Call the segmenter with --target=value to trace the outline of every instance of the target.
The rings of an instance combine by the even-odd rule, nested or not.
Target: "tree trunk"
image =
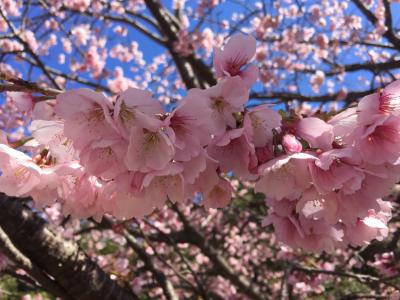
[[[0,225],[4,231],[18,250],[51,277],[72,299],[87,300],[93,300],[97,299],[108,300],[114,299],[123,300],[137,299],[137,296],[122,288],[114,281],[95,263],[82,251],[81,251],[76,243],[64,239],[50,230],[43,219],[36,213],[23,204],[20,199],[6,196],[5,194],[0,193]]]

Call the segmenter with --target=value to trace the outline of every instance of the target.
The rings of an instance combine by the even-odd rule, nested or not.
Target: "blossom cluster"
[[[234,189],[229,179],[234,176],[242,181],[255,182],[255,191],[264,193],[269,211],[264,223],[273,225],[278,238],[289,245],[312,251],[332,250],[336,247],[350,245],[362,245],[375,238],[383,238],[388,232],[386,224],[390,217],[391,205],[381,200],[399,178],[397,167],[400,157],[400,120],[399,116],[400,84],[396,81],[382,91],[363,98],[357,106],[349,108],[333,117],[290,115],[283,116],[266,105],[248,108],[249,90],[258,77],[258,69],[250,63],[256,51],[255,38],[238,34],[232,37],[222,49],[215,49],[214,66],[217,84],[205,89],[191,89],[171,112],[167,112],[158,100],[153,99],[150,92],[130,87],[112,98],[88,89],[70,90],[59,95],[56,99],[36,104],[30,128],[33,139],[24,145],[25,149],[38,154],[32,157],[12,147],[4,137],[0,142],[0,191],[13,196],[31,196],[39,207],[45,207],[57,201],[62,204],[63,212],[77,218],[93,217],[99,219],[106,213],[120,219],[141,218],[164,206],[166,202],[181,203],[193,197],[201,197],[205,208],[220,208],[229,204]],[[21,94],[11,94],[10,97],[21,98]]]
[[[260,178],[256,184],[256,191],[265,193],[268,197],[266,201],[270,209],[264,223],[273,225],[279,239],[292,246],[314,251],[330,250],[337,246],[350,244],[354,246],[364,245],[374,238],[383,239],[388,233],[387,223],[391,216],[391,204],[380,199],[390,193],[392,186],[399,180],[400,126],[399,110],[400,90],[400,81],[395,81],[379,92],[366,96],[355,106],[346,109],[326,121],[315,116],[299,119],[283,128],[282,146],[284,154],[276,157],[259,167]]]

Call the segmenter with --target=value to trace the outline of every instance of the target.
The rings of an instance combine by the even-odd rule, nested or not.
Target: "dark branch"
[[[83,252],[78,247],[74,242],[64,240],[61,236],[54,233],[49,229],[44,220],[22,203],[20,199],[0,194],[0,225],[10,238],[12,242],[19,251],[41,269],[52,277],[72,298],[82,300],[104,299],[105,300],[117,299],[122,300],[133,300],[138,298],[135,295],[122,288],[114,281],[101,269]]]
[[[398,49],[400,49],[400,39],[396,37],[393,30],[390,4],[388,1],[384,0],[385,12],[385,24],[388,30],[384,33],[384,37],[389,41]],[[374,26],[379,21],[377,17],[369,10],[365,7],[361,0],[352,0],[352,1],[355,5],[364,15]]]
[[[225,258],[220,255],[216,249],[209,245],[201,233],[198,232],[197,229],[190,225],[188,221],[181,211],[174,205],[174,209],[177,213],[179,218],[183,224],[185,229],[190,237],[190,242],[200,248],[200,249],[210,260],[220,272],[225,277],[230,281],[236,286],[238,287],[241,292],[248,296],[252,299],[258,299],[256,300],[266,299],[268,295],[262,296],[256,287],[252,285],[250,281],[246,278],[232,269],[229,265]]]
[[[263,100],[276,100],[276,99],[284,101],[289,101],[296,100],[302,102],[327,102],[331,101],[340,100],[344,101],[348,103],[359,100],[361,98],[374,92],[374,90],[368,90],[366,91],[361,91],[349,92],[342,100],[340,97],[342,93],[326,94],[325,95],[309,96],[295,93],[279,92],[273,92],[269,94],[258,93],[254,93],[250,94],[250,99]]]
[[[45,290],[55,295],[67,300],[74,300],[64,289],[51,279],[39,268],[34,264],[17,249],[13,244],[8,236],[0,226],[0,249],[19,267],[23,269],[35,279],[41,286]]]

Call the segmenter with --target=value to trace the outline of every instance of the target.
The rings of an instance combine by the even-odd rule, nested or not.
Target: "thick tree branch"
[[[372,261],[375,259],[375,255],[377,254],[381,254],[387,252],[397,251],[399,256],[400,256],[400,228],[394,232],[394,233],[391,239],[386,239],[382,241],[378,241],[376,240],[372,242],[370,244],[360,251],[359,255],[366,261]]]
[[[12,242],[21,253],[27,257],[41,269],[52,277],[73,299],[86,300],[100,299],[109,300],[113,299],[118,300],[132,300],[137,298],[134,294],[129,292],[122,288],[114,281],[82,252],[74,242],[65,240],[60,236],[53,233],[47,226],[45,221],[23,204],[20,199],[0,194],[0,225],[10,238]]]
[[[66,300],[74,300],[64,289],[51,279],[39,268],[34,264],[17,249],[13,244],[7,235],[0,226],[0,248],[7,256],[10,259],[18,266],[23,269],[35,279],[41,286],[45,290],[57,296],[61,297]]]
[[[362,2],[363,1],[357,0],[352,0],[352,1],[356,6],[364,15],[370,22],[374,24],[378,22],[378,20],[376,16],[369,10],[366,8]]]

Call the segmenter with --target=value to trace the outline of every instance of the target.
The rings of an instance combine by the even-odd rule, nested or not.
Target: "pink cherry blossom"
[[[271,197],[280,200],[284,198],[295,199],[299,197],[303,191],[309,187],[312,183],[311,176],[308,169],[308,161],[317,159],[313,156],[305,153],[296,153],[294,154],[286,155],[273,159],[259,167],[259,172],[261,176],[255,187],[255,191],[264,193],[267,197]]]
[[[384,113],[391,113],[397,115],[399,115],[400,109],[400,81],[396,80],[384,88],[379,97],[379,110]]]
[[[355,130],[358,126],[358,116],[357,107],[351,107],[332,117],[327,123],[333,126],[332,128],[335,140],[333,141],[340,145],[343,146],[354,143],[354,136]]]
[[[3,144],[0,144],[0,169],[1,173],[0,178],[0,190],[5,193],[11,196],[27,196],[32,189],[40,183],[41,170],[40,167],[35,164],[29,156],[19,151],[13,149]]]
[[[207,11],[223,5],[223,1],[200,1],[197,8],[182,1],[173,5],[177,10],[171,20],[174,37],[154,35],[154,40],[161,39],[168,51],[150,58],[136,41],[124,43],[106,38],[107,31],[124,38],[131,36],[130,28],[114,24],[115,19],[148,13],[144,1],[130,1],[126,6],[111,0],[109,7],[100,1],[70,0],[63,4],[57,0],[53,4],[45,21],[43,37],[32,30],[29,21],[19,34],[27,47],[11,37],[8,22],[0,24],[6,34],[0,45],[7,58],[16,55],[22,71],[26,65],[36,66],[30,75],[38,84],[21,81],[26,72],[19,74],[7,60],[0,64],[5,89],[33,91],[33,95],[10,92],[0,112],[0,158],[0,191],[19,196],[31,196],[38,209],[58,203],[63,214],[78,218],[93,218],[98,221],[106,214],[123,220],[123,226],[133,225],[128,219],[137,218],[136,227],[145,234],[159,228],[159,233],[188,230],[179,218],[183,216],[200,228],[205,240],[223,237],[227,260],[235,273],[250,263],[260,265],[275,255],[276,241],[252,219],[251,210],[242,210],[260,199],[253,191],[263,193],[268,211],[263,225],[273,225],[278,239],[293,247],[317,252],[334,250],[348,245],[359,246],[387,236],[391,205],[381,200],[400,178],[399,82],[395,81],[378,92],[366,96],[356,105],[347,106],[357,93],[364,94],[363,82],[376,87],[376,79],[360,78],[359,92],[338,85],[346,79],[346,60],[342,71],[335,58],[343,56],[334,36],[340,36],[344,44],[354,42],[362,24],[360,16],[347,14],[348,3],[315,4],[303,11],[293,2],[285,6],[275,5],[277,15],[259,14],[264,8],[261,2],[250,5],[258,13],[247,18],[237,13],[213,25],[228,32],[237,30],[231,22],[248,22],[244,32],[255,33],[263,45],[256,50],[256,40],[250,35],[235,34],[221,50],[225,33],[211,31],[210,23],[197,28],[190,22],[197,15],[207,17],[199,23],[208,22]],[[365,40],[378,42],[386,32],[384,4],[378,2],[373,11],[379,21],[365,32]],[[55,31],[71,34],[60,38],[62,46],[56,63],[39,77],[41,66],[30,63],[33,50],[44,63],[60,37]],[[127,253],[118,253],[118,259],[108,264],[108,255],[100,257],[102,266],[128,277],[132,275],[123,268],[132,260]],[[290,283],[300,291],[321,288],[321,277],[305,274],[313,279],[296,282],[300,270],[291,270]],[[350,52],[386,67],[387,54],[368,47]],[[231,209],[238,215],[238,223],[225,228],[226,215],[214,209],[207,211],[197,205],[202,203],[206,209],[227,207],[233,195],[236,201]],[[217,279],[216,283],[231,291],[225,297],[240,298],[246,289],[237,288],[234,283]],[[185,242],[176,245],[188,250],[188,255],[207,263],[208,256]],[[10,0],[4,6],[5,15],[20,14],[21,7]],[[84,11],[87,15],[84,22],[62,23],[71,14],[78,15]],[[62,91],[76,85],[87,85],[106,92],[111,96],[85,89]],[[282,26],[288,22],[295,24],[305,14],[313,26]],[[250,90],[259,75],[257,66],[249,64],[255,54],[263,83]],[[214,73],[200,59],[208,59],[214,46]],[[334,101],[318,106],[303,101],[318,98]],[[152,239],[141,245],[147,253],[153,254]],[[143,271],[140,288],[147,291],[148,275]],[[252,230],[258,230],[260,243],[250,243]],[[276,254],[286,259],[296,257],[294,253],[286,250]],[[160,298],[163,291],[156,287],[148,295],[152,298]],[[193,296],[180,287],[177,292],[179,299]],[[160,246],[160,254],[168,260],[176,258]],[[161,210],[170,201],[181,211]],[[270,106],[274,102],[287,105],[285,110]],[[203,274],[202,267],[194,264],[194,274]],[[109,231],[119,234],[124,230],[120,227]],[[180,279],[168,275],[174,285]],[[189,276],[187,280],[195,285],[197,280]],[[389,76],[378,76],[384,84]],[[103,235],[94,229],[93,237]],[[151,220],[139,221],[150,214]],[[244,227],[240,218],[248,220]],[[72,237],[73,230],[64,234]],[[305,82],[304,88],[296,82]],[[114,65],[108,66],[109,57]],[[207,225],[212,220],[216,225]]]
[[[286,153],[290,154],[294,153],[298,153],[302,151],[302,145],[301,143],[294,135],[290,134],[285,134],[282,138],[282,146],[283,146]]]
[[[357,117],[358,124],[363,126],[367,126],[373,124],[380,119],[386,115],[379,109],[380,98],[379,93],[373,93],[362,98],[358,104],[357,109],[358,116]]]
[[[397,164],[400,162],[398,154],[400,150],[400,120],[398,117],[387,115],[389,116],[383,115],[372,124],[370,126],[366,126],[360,129],[359,135],[356,140],[356,147],[365,161],[370,164],[382,164],[386,162],[393,164]]]
[[[53,100],[48,100],[46,101],[42,101],[35,104],[32,111],[32,119],[35,120],[48,120],[48,121],[57,119],[57,117],[54,111],[54,107],[57,101]]]
[[[121,133],[124,137],[129,138],[130,131],[133,126],[138,122],[151,122],[151,119],[155,117],[157,114],[161,114],[164,112],[162,107],[160,103],[153,99],[150,92],[134,88],[129,88],[123,92],[119,95],[115,105],[114,114],[114,119]]]
[[[209,192],[213,188],[216,186],[219,181],[219,177],[217,171],[218,166],[218,162],[208,156],[208,155],[204,154],[198,157],[191,160],[182,164],[184,168],[183,173],[185,180],[185,192],[188,197],[191,197],[195,194],[199,192],[204,194]],[[205,158],[205,167],[203,171],[204,163]]]
[[[174,156],[175,152],[173,141],[173,137],[169,131],[168,134],[163,126],[162,128],[162,122],[159,120],[158,127],[151,129],[144,128],[136,126],[131,129],[129,144],[125,160],[126,165],[130,171],[136,171],[146,172],[154,170],[160,170],[164,169]]]
[[[269,144],[272,144],[273,130],[278,130],[281,125],[281,116],[277,112],[272,110],[268,105],[260,105],[256,107],[248,110],[244,118],[244,127],[254,146],[259,147],[263,147]]]
[[[183,177],[181,173],[183,169],[181,165],[172,163],[168,165],[162,170],[151,172],[146,175],[143,180],[142,188],[143,192],[143,201],[150,203],[153,208],[161,208],[167,200],[169,200],[174,203],[177,202],[182,202],[184,199],[184,181]]]
[[[322,194],[326,194],[335,191],[342,190],[344,194],[351,194],[360,189],[365,176],[358,166],[359,161],[353,158],[355,157],[353,150],[344,148],[346,149],[336,149],[325,152],[320,155],[316,161],[310,163],[310,171],[315,188]]]
[[[360,112],[360,122],[365,125],[370,124],[377,118],[381,115],[392,114],[398,115],[400,110],[400,98],[399,81],[395,81],[381,90],[380,93],[375,93],[366,96],[360,101],[358,105],[358,109]]]
[[[137,83],[124,75],[124,69],[120,67],[116,67],[114,73],[114,79],[110,79],[106,82],[110,90],[114,93],[120,93],[130,88],[135,88],[139,87]],[[98,61],[98,60],[92,59],[93,63],[99,62]]]
[[[35,35],[32,31],[28,30],[26,30],[21,33],[21,35],[22,39],[26,42],[31,50],[31,51],[35,52],[38,50],[39,46],[38,42]]]
[[[399,179],[397,175],[391,178],[391,176],[383,177],[374,176],[369,174],[366,174],[361,187],[359,190],[351,194],[339,193],[338,202],[338,217],[346,224],[353,224],[357,219],[361,219],[367,216],[370,209],[377,211],[380,209],[380,203],[377,199],[385,196],[389,194],[394,181],[395,182]]]
[[[338,206],[337,199],[337,195],[334,193],[330,193],[325,195],[321,195],[318,191],[313,188],[311,188],[304,192],[299,200],[296,205],[296,211],[302,214],[306,218],[315,220],[322,219],[327,223],[332,225],[338,222],[337,212]]]
[[[315,74],[310,77],[310,83],[314,92],[319,92],[320,88],[323,84],[325,80],[325,74],[321,70],[317,70]]]
[[[90,35],[90,25],[88,24],[80,24],[82,25],[78,25],[73,28],[72,27],[71,33],[74,37],[78,46],[81,45],[86,45],[88,42]]]
[[[103,209],[101,208],[99,195],[103,185],[103,182],[94,176],[87,174],[82,166],[76,163],[60,165],[54,172],[59,176],[59,180],[57,190],[58,194],[61,199],[64,214],[73,216],[75,218],[85,218],[92,216],[98,220],[100,220],[104,213]]]
[[[191,93],[191,97],[196,98],[196,101],[201,101],[205,102],[211,110],[210,121],[214,134],[220,134],[224,132],[227,126],[231,128],[236,128],[236,119],[232,114],[243,111],[244,105],[248,99],[248,91],[238,76],[227,78],[218,83],[214,86],[205,90],[194,89]]]
[[[224,172],[229,172],[231,171],[240,178],[254,179],[258,176],[249,173],[251,166],[257,158],[256,158],[254,146],[249,141],[242,127],[241,128],[228,131],[225,134],[218,138],[214,139],[207,149],[209,155],[214,159],[219,162],[221,170]]]
[[[227,181],[223,179],[219,179],[219,180],[218,184],[214,186],[211,190],[203,195],[203,205],[207,208],[221,208],[226,206],[230,203],[233,191],[231,184]]]
[[[386,276],[394,276],[398,274],[398,271],[395,264],[396,264],[396,259],[395,255],[392,251],[390,252],[385,252],[381,254],[375,254],[375,260],[372,265],[373,265],[373,267],[377,268],[379,272],[380,273]]]
[[[58,96],[55,111],[57,115],[65,119],[64,128],[65,136],[71,139],[75,148],[80,150],[89,145],[92,141],[99,140],[106,137],[115,136],[116,132],[110,113],[110,109],[112,109],[112,104],[110,100],[100,93],[94,92],[87,89],[79,89],[66,92]]]
[[[35,206],[41,209],[52,205],[59,199],[58,188],[60,184],[60,178],[56,171],[62,165],[52,166],[53,167],[43,166],[41,169],[40,178],[40,182],[31,190],[29,194],[34,201]]]
[[[192,98],[190,93],[167,118],[165,123],[175,132],[175,140],[174,144],[176,148],[176,153],[174,158],[179,161],[186,161],[195,156],[199,155],[203,145],[205,145],[210,141],[211,137],[208,127],[207,121],[212,111],[202,99]]]
[[[186,185],[187,184],[193,184],[206,169],[208,164],[212,161],[213,162],[217,163],[218,162],[214,160],[209,157],[209,155],[204,151],[206,150],[201,149],[199,153],[196,157],[194,157],[187,161],[182,162],[181,164],[183,168],[182,174],[185,180]]]
[[[35,120],[31,123],[30,130],[32,131],[32,135],[38,142],[41,145],[49,147],[50,153],[53,158],[55,158],[58,163],[62,163],[77,159],[77,154],[75,150],[72,145],[72,141],[64,136],[64,125],[62,121]]]
[[[333,146],[331,146],[334,138],[333,131],[333,126],[327,123],[320,119],[313,117],[307,117],[309,118],[304,118],[299,121],[296,128],[296,134],[307,141],[312,148],[320,148],[324,150],[329,150]]]
[[[128,144],[124,139],[120,138],[104,140],[94,142],[89,146],[83,149],[80,153],[80,162],[86,169],[88,173],[104,179],[110,179],[115,178],[118,174],[123,173],[127,170],[123,160],[121,158],[126,156]]]
[[[256,51],[256,40],[251,36],[240,34],[236,34],[229,39],[223,50],[216,48],[214,50],[214,68],[215,68],[217,77],[221,78],[227,76],[239,76],[249,88],[258,78],[258,69],[255,65],[251,65],[244,69],[243,69],[254,56]]]
[[[90,1],[88,0],[67,0],[69,1],[65,1],[65,5],[70,8],[76,10],[82,11],[82,12],[86,10],[90,5]]]
[[[64,214],[73,216],[75,218],[86,218],[89,216],[93,216],[95,219],[100,220],[103,214],[103,211],[100,205],[99,196],[99,190],[101,189],[102,185],[101,181],[98,178],[85,174],[77,178],[77,180],[71,188],[68,197],[64,198],[65,200],[62,202]]]
[[[155,204],[150,201],[143,201],[143,193],[140,193],[140,188],[143,182],[144,174],[142,173],[135,173],[127,172],[117,176],[114,181],[106,182],[101,192],[102,201],[101,206],[105,212],[107,212],[120,219],[142,218],[152,212]]]
[[[266,225],[272,224],[279,240],[292,247],[295,248],[301,247],[307,251],[319,252],[326,251],[332,251],[338,243],[342,242],[343,230],[336,226],[332,226],[327,224],[321,220],[308,219],[304,217],[299,218],[299,219],[292,215],[284,216],[280,216],[273,211],[271,211],[268,216],[264,219],[263,224]]]
[[[348,242],[354,246],[360,246],[368,244],[370,240],[375,239],[381,240],[387,236],[388,232],[387,223],[391,216],[390,204],[381,200],[378,201],[380,208],[378,211],[372,210],[372,209],[368,211],[368,215],[364,218],[359,220],[352,226],[348,228],[345,233],[345,238]]]

